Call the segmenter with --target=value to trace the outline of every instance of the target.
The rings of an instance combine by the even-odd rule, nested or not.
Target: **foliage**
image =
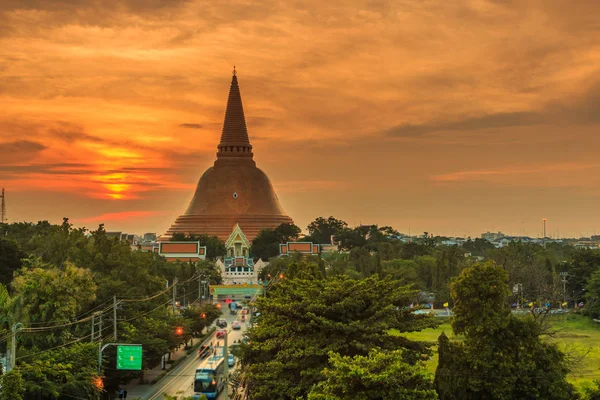
[[[3,375],[0,375],[0,400],[23,400],[25,392],[25,387],[23,378],[19,369],[14,369]]]
[[[451,286],[451,291],[454,302],[452,326],[455,334],[464,334],[468,337],[474,337],[481,334],[492,333],[507,326],[511,310],[506,301],[509,291],[506,282],[508,275],[504,269],[498,267],[492,262],[483,263],[464,270]]]
[[[455,303],[452,325],[455,334],[464,334],[465,340],[461,343],[451,343],[443,333],[438,340],[439,361],[435,381],[436,388],[441,400],[538,398],[564,400],[577,398],[573,388],[565,379],[569,370],[565,356],[556,345],[542,340],[544,330],[539,321],[531,316],[521,319],[512,315],[507,304],[509,291],[506,283],[508,275],[501,267],[490,262],[465,269],[460,276],[452,285],[452,296]]]
[[[7,238],[0,236],[0,284],[8,285],[12,280],[14,271],[18,270],[22,264],[21,259],[25,257],[25,255],[21,250],[16,240]]]
[[[296,225],[284,223],[273,229],[262,229],[253,241],[250,250],[251,255],[256,258],[260,258],[265,261],[272,257],[279,255],[279,244],[297,240],[301,230]]]
[[[474,256],[486,256],[489,251],[495,249],[495,247],[492,243],[485,239],[479,238],[473,239],[472,241],[470,237],[462,246],[462,248],[470,253]]]
[[[26,383],[26,399],[35,399],[39,396],[46,397],[52,396],[57,397],[61,394],[78,397],[90,398],[99,391],[94,383],[97,379],[97,346],[91,343],[79,343],[53,350],[19,357],[25,357],[28,361],[19,363],[18,368],[21,372]]]
[[[366,356],[347,357],[334,353],[330,353],[330,367],[323,370],[325,380],[318,383],[310,392],[308,396],[308,400],[350,400],[359,399],[390,400],[405,400],[420,399],[425,400],[436,399],[437,395],[433,387],[430,375],[420,365],[411,365],[403,361],[403,350],[383,352],[374,349]]]
[[[189,328],[197,337],[201,332],[221,315],[221,310],[211,303],[203,302],[198,305],[186,308],[182,313],[183,317],[190,321]]]
[[[307,226],[307,230],[310,235],[305,239],[314,243],[324,244],[331,243],[331,237],[336,235],[348,226],[345,221],[337,219],[331,216],[326,219],[322,217],[317,218]]]
[[[433,320],[413,314],[408,310],[400,307],[408,303],[412,293],[409,289],[394,282],[370,278],[356,281],[341,276],[329,280],[313,279],[284,279],[273,284],[266,297],[258,299],[257,306],[261,313],[259,325],[249,332],[249,345],[242,345],[241,363],[247,367],[246,377],[252,399],[294,399],[299,396],[306,396],[314,384],[323,380],[322,371],[328,365],[329,353],[333,352],[345,356],[367,356],[370,350],[377,348],[385,350],[405,349],[402,355],[403,361],[414,365],[423,355],[429,353],[428,344],[410,341],[402,337],[388,335],[388,330],[394,328],[404,331],[418,330],[433,325]]]
[[[67,261],[62,270],[43,263],[40,258],[33,259],[29,258],[26,263],[26,267],[17,274],[13,281],[14,296],[18,310],[19,321],[36,323],[52,321],[69,322],[88,305],[95,299],[96,286],[93,281],[92,275],[89,270],[77,267]],[[71,335],[62,330],[57,332],[46,332],[43,336],[43,340],[34,342],[38,345],[44,345],[61,343]]]
[[[590,387],[586,388],[584,395],[584,399],[587,400],[600,400],[600,379],[598,379],[594,381],[594,386],[596,387]]]
[[[600,318],[600,269],[598,269],[591,277],[587,285],[587,290],[585,295],[587,303],[585,306],[585,312],[593,318]]]

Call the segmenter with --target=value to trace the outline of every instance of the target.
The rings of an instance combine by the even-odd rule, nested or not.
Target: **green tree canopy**
[[[387,333],[391,329],[397,329],[403,332],[417,330],[434,325],[432,320],[412,313],[402,307],[408,304],[413,293],[410,289],[395,282],[376,279],[351,280],[342,276],[330,280],[312,279],[284,279],[274,283],[265,298],[258,299],[257,306],[261,314],[258,325],[249,332],[249,345],[242,345],[241,363],[247,366],[246,377],[252,399],[295,399],[299,396],[306,396],[314,384],[323,380],[322,370],[328,365],[330,352],[352,357],[362,355],[366,357],[373,348],[389,350],[404,349],[402,360],[413,365],[425,354],[429,353],[429,345],[409,340],[402,336],[392,336]]]
[[[587,285],[586,296],[585,312],[593,318],[600,318],[600,269],[598,269],[591,277]]]
[[[23,400],[25,392],[25,386],[23,378],[19,369],[13,369],[7,373],[0,376],[0,400]]]
[[[250,249],[250,254],[265,261],[272,257],[279,255],[279,244],[297,240],[301,230],[296,225],[284,223],[273,229],[264,229],[260,231],[256,238],[252,241],[252,245]]]
[[[465,340],[461,343],[451,343],[443,333],[439,339],[439,360],[435,380],[436,390],[442,400],[488,399],[492,400],[529,399],[568,400],[578,398],[572,387],[565,379],[569,369],[564,355],[555,344],[542,340],[544,331],[538,320],[531,316],[521,319],[511,314],[508,304],[508,274],[503,268],[489,262],[465,269],[452,285],[452,297],[455,304],[452,325],[455,334],[464,334]]]
[[[308,230],[310,240],[315,243],[326,244],[331,242],[331,237],[336,235],[348,226],[345,221],[337,219],[331,216],[326,219],[322,217],[317,218],[307,226],[307,232]]]
[[[403,350],[384,352],[375,349],[370,351],[368,356],[357,356],[353,357],[343,356],[336,353],[330,353],[330,367],[323,369],[325,380],[320,382],[312,388],[308,396],[308,400],[353,400],[357,399],[370,400],[430,400],[437,399],[437,394],[433,388],[432,379],[427,371],[421,365],[411,365],[403,361]]]
[[[64,266],[63,271],[45,264],[39,258],[27,260],[26,268],[19,271],[12,284],[14,291],[14,298],[16,310],[15,314],[20,322],[32,322],[36,323],[52,321],[67,322],[71,321],[95,299],[96,286],[93,280],[92,273],[87,269],[79,268],[68,262]],[[62,342],[70,336],[68,331],[59,330],[55,332],[44,332],[43,339],[47,345]],[[37,346],[44,342],[36,341]]]
[[[20,268],[22,264],[21,259],[25,257],[25,253],[22,252],[19,245],[16,240],[0,236],[0,284],[8,285],[13,280],[13,272]]]

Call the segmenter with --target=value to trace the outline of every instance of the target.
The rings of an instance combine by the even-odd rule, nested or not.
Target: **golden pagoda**
[[[227,240],[236,225],[240,227],[249,241],[253,240],[262,229],[276,227],[283,223],[293,223],[292,219],[286,215],[280,204],[272,184],[266,174],[256,166],[247,130],[237,76],[234,68],[226,110],[223,128],[216,159],[213,166],[207,169],[198,182],[194,196],[184,214],[178,217],[165,234],[159,239],[163,241],[168,240],[175,233],[215,235],[223,241]]]

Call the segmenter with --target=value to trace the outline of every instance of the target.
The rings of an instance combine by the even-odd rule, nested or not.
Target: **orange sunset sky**
[[[551,235],[576,236],[600,233],[600,0],[364,0],[326,1],[66,0],[60,1],[0,0],[0,186],[5,188],[9,222],[47,220],[59,223],[65,215],[77,226],[95,227],[103,222],[108,230],[162,233],[187,206],[200,175],[214,162],[234,63],[237,68],[247,124],[258,167],[268,174],[286,211],[303,230],[314,217],[334,215],[354,225],[362,222],[392,226],[402,232],[477,236],[488,229],[539,237],[544,216]]]

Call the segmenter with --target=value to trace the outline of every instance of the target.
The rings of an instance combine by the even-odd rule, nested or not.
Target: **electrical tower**
[[[3,187],[2,189],[1,195],[0,216],[0,223],[6,223],[7,221],[6,213],[5,196],[5,191]]]

